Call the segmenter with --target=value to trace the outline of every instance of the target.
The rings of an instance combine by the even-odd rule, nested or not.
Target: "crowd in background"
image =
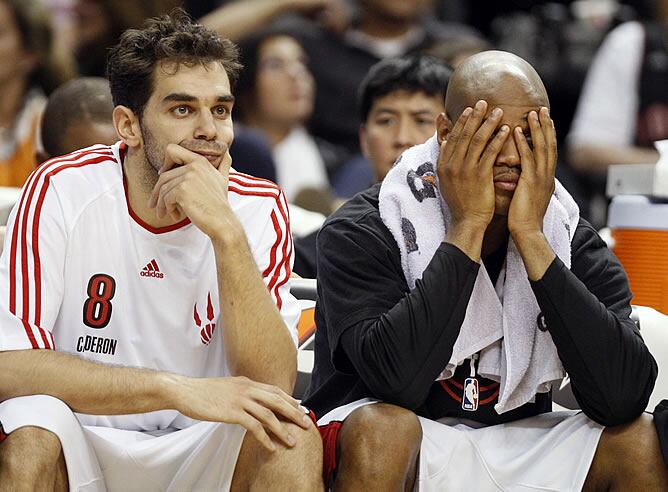
[[[599,227],[605,224],[604,182],[608,164],[655,162],[657,155],[651,143],[668,137],[667,98],[668,50],[665,40],[668,0],[487,1],[473,0],[224,0],[196,1],[160,0],[136,2],[125,0],[0,0],[0,186],[21,186],[34,167],[44,159],[72,149],[74,144],[111,143],[116,139],[110,123],[112,103],[104,84],[106,53],[125,29],[141,25],[144,18],[165,13],[180,5],[202,23],[239,44],[245,68],[235,90],[237,99],[234,111],[236,141],[231,149],[236,170],[277,181],[294,207],[295,235],[307,235],[344,200],[380,178],[369,161],[368,149],[360,147],[360,130],[364,131],[358,100],[358,88],[371,67],[381,60],[416,53],[433,56],[454,67],[468,55],[491,48],[517,53],[537,68],[547,87],[560,146],[558,177],[578,201],[582,215]],[[385,120],[381,123],[394,138],[387,144],[401,150],[411,143],[399,121]],[[54,98],[45,114],[48,97]],[[434,123],[429,117],[423,123],[428,126]]]

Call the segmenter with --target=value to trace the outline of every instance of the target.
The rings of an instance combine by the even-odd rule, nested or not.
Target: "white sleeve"
[[[57,194],[50,182],[47,165],[39,168],[33,173],[23,188],[21,196],[9,217],[3,251],[0,257],[0,350],[39,349],[56,349],[52,331],[63,297],[63,275],[66,247],[66,230],[61,205]]]
[[[298,302],[290,292],[290,279],[294,262],[293,239],[290,230],[289,210],[284,194],[276,187],[273,191],[273,205],[270,211],[261,217],[256,216],[256,220],[263,220],[264,224],[258,224],[252,228],[259,234],[254,238],[249,238],[253,254],[265,284],[281,315],[289,330],[296,347],[297,345],[297,323],[301,314],[301,310]]]
[[[589,70],[581,93],[568,140],[569,145],[586,144],[609,144],[625,146],[632,145],[634,141],[635,130],[639,100],[638,87],[644,44],[644,29],[639,22],[628,22],[612,30],[605,39],[598,51]]]

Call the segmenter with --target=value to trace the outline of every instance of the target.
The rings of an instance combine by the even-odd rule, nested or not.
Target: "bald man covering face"
[[[423,175],[423,187],[431,181],[434,191],[417,196],[409,181],[404,188],[409,201],[412,192],[421,204],[443,197],[450,217],[413,288],[409,287],[403,257],[426,255],[424,238],[404,236],[405,244],[399,244],[379,210],[385,191],[397,173],[423,146],[407,150],[382,184],[354,197],[328,220],[318,236],[318,291],[315,371],[305,404],[315,411],[324,441],[326,479],[339,490],[452,490],[666,490],[668,482],[651,419],[640,418],[652,390],[658,369],[629,316],[631,295],[625,272],[593,228],[575,213],[573,227],[567,228],[565,250],[570,253],[570,269],[556,253],[544,223],[553,196],[568,192],[555,183],[556,139],[546,91],[537,73],[526,61],[505,52],[491,51],[472,56],[455,70],[448,87],[444,114],[439,115],[436,137],[422,145],[433,148],[433,178]],[[512,243],[527,294],[540,316],[521,320],[553,343],[554,358],[570,376],[582,413],[552,412],[551,392],[535,391],[518,407],[499,413],[500,382],[478,374],[481,362],[474,353],[454,369],[450,377],[438,380],[452,355],[466,318],[489,307],[483,302],[469,304],[483,264],[504,311],[516,286],[506,268]],[[528,365],[541,364],[541,355],[535,349]]]

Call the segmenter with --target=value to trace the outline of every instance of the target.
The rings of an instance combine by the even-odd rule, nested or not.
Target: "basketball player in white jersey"
[[[0,267],[0,490],[247,490],[322,490],[322,450],[318,431],[290,394],[296,375],[296,323],[300,309],[288,290],[293,253],[285,198],[275,184],[232,171],[228,151],[233,138],[231,85],[240,69],[235,46],[179,13],[148,21],[142,29],[127,31],[109,56],[109,76],[114,105],[113,121],[121,142],[110,146],[97,145],[48,161],[33,173],[10,217]]]

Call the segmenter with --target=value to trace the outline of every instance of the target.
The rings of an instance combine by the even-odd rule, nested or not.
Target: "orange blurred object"
[[[638,195],[621,195],[613,198],[609,211],[608,219],[614,244],[613,251],[622,264],[629,278],[631,290],[634,296],[632,301],[634,305],[648,306],[668,315],[668,203]]]
[[[631,289],[634,295],[633,304],[652,307],[660,312],[668,314],[668,231],[633,229],[620,229],[612,229],[612,236],[614,240],[614,252],[621,262],[629,277]]]

